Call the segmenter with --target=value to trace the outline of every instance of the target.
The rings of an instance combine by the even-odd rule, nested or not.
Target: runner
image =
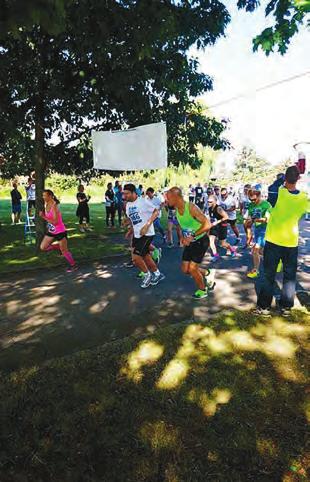
[[[181,242],[184,247],[182,262],[182,270],[185,274],[189,274],[195,281],[197,289],[192,297],[198,300],[208,297],[208,288],[206,280],[206,272],[199,267],[209,246],[209,239],[207,233],[210,228],[210,222],[196,205],[184,200],[181,189],[177,187],[172,187],[167,193],[167,197],[168,205],[176,209],[176,216],[182,230],[182,235]]]
[[[211,224],[211,228],[209,233],[210,243],[210,247],[212,255],[212,261],[214,262],[220,259],[220,255],[218,254],[215,242],[217,237],[221,246],[225,249],[230,251],[232,257],[235,257],[237,252],[236,248],[232,247],[226,240],[227,236],[227,226],[228,214],[224,211],[222,207],[217,204],[217,198],[214,194],[208,197],[208,212]]]
[[[233,196],[232,195],[228,195],[228,192],[226,188],[222,188],[221,191],[221,197],[220,206],[227,212],[228,216],[228,221],[227,221],[236,236],[236,243],[238,244],[240,241],[240,236],[239,231],[236,224],[236,202]]]
[[[216,196],[217,200],[217,204],[220,205],[221,198],[220,194],[221,190],[220,185],[219,187],[218,185],[214,187],[214,195]]]
[[[250,203],[248,207],[248,216],[246,225],[250,227],[254,225],[254,245],[252,250],[253,262],[253,268],[247,275],[248,278],[257,278],[259,274],[260,259],[263,254],[263,249],[265,245],[265,237],[267,224],[272,207],[268,201],[262,200],[261,185],[258,184],[252,187],[249,191],[249,197]]]
[[[240,213],[243,219],[243,224],[246,236],[246,242],[244,246],[244,250],[245,249],[251,245],[252,239],[253,238],[252,231],[252,224],[251,219],[249,220],[248,212],[248,208],[250,204],[249,195],[249,190],[252,186],[249,184],[245,184],[244,186],[243,193],[241,193],[239,201],[239,205]]]
[[[124,187],[124,196],[126,203],[126,214],[132,225],[133,235],[132,243],[133,253],[132,255],[134,263],[139,270],[145,273],[145,275],[141,284],[141,288],[146,288],[152,285],[156,285],[166,277],[158,270],[158,268],[150,253],[150,246],[154,237],[155,233],[153,222],[158,215],[158,211],[154,207],[151,201],[142,197],[138,197],[135,186],[132,184],[126,184]]]
[[[146,191],[146,195],[153,205],[155,209],[157,209],[159,213],[158,217],[155,219],[154,224],[155,231],[157,231],[161,234],[164,244],[166,241],[166,237],[165,232],[162,226],[160,221],[162,214],[162,208],[164,205],[164,200],[162,199],[157,195],[155,195],[155,190],[151,187],[149,187]]]
[[[76,270],[77,266],[72,256],[71,252],[68,251],[67,234],[66,228],[63,222],[60,211],[58,207],[59,201],[51,190],[48,189],[43,191],[43,199],[45,204],[44,211],[40,211],[39,216],[47,222],[47,231],[41,243],[40,248],[43,251],[60,251],[70,265],[66,272],[72,272]],[[51,244],[55,241],[58,241],[58,244]]]
[[[11,193],[12,213],[12,225],[19,224],[21,223],[20,216],[21,218],[21,204],[22,196],[20,192],[18,191],[17,182],[13,182],[12,187],[13,185],[13,190],[12,188],[10,195]]]
[[[296,189],[296,184],[300,177],[297,166],[290,166],[285,173],[285,185],[279,189],[278,196],[274,208],[272,209],[266,232],[266,242],[264,250],[264,277],[262,287],[258,295],[256,314],[269,315],[273,296],[274,282],[279,261],[282,260],[283,264],[283,285],[279,305],[282,315],[286,316],[294,305],[295,290],[297,266],[299,229],[298,225],[301,218],[307,211],[309,204],[306,193]]]
[[[173,235],[173,227],[175,227],[177,233],[178,241],[178,245],[181,246],[181,244],[182,232],[176,216],[176,209],[168,205],[167,207],[168,215],[168,248],[172,248],[174,246]]]
[[[84,233],[84,232],[89,230],[89,223],[90,219],[89,212],[89,208],[88,203],[90,199],[90,196],[86,196],[83,185],[78,186],[78,192],[76,196],[77,197],[78,205],[76,212],[76,216],[79,217],[79,226],[80,232]]]

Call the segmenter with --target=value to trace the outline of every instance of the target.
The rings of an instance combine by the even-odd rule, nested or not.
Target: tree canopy
[[[188,162],[192,165],[198,165],[197,143],[223,149],[229,144],[220,137],[226,126],[214,119],[206,117],[195,102],[195,97],[212,88],[212,81],[208,76],[199,72],[197,59],[188,56],[188,50],[193,44],[199,48],[212,44],[222,35],[230,18],[228,12],[220,2],[192,1],[115,1],[78,0],[65,5],[65,29],[56,34],[46,32],[41,25],[20,28],[17,35],[10,33],[0,41],[0,60],[1,64],[0,83],[0,145],[5,157],[11,161],[4,169],[4,174],[10,175],[13,169],[32,165],[35,154],[33,136],[40,127],[44,146],[45,166],[61,172],[80,173],[90,168],[92,162],[89,135],[92,126],[110,129],[136,125],[161,120],[167,120],[169,136],[169,158],[171,163]]]
[[[268,55],[275,50],[283,54],[287,51],[292,38],[299,30],[301,26],[305,24],[310,28],[310,20],[309,16],[310,8],[310,0],[270,0],[265,9],[265,15],[271,19],[271,25],[265,29],[253,39],[253,46],[254,52],[260,48]],[[238,7],[243,8],[247,11],[251,12],[260,6],[260,0],[238,0]]]

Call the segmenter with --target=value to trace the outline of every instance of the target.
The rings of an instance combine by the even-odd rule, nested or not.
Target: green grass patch
[[[101,259],[108,255],[120,254],[127,251],[122,243],[122,231],[117,228],[113,230],[105,227],[105,209],[103,204],[97,203],[90,203],[91,224],[93,231],[90,233],[80,233],[78,229],[78,219],[76,216],[76,203],[61,203],[61,211],[68,231],[69,239],[69,248],[75,258],[79,262],[86,262]],[[2,200],[0,202],[0,218],[1,222],[0,233],[0,273],[14,272],[26,269],[49,268],[64,264],[62,257],[55,253],[37,253],[34,244],[30,245],[24,243],[24,225],[11,226],[11,204],[9,200]],[[26,205],[23,201],[22,206],[22,211],[25,215]]]
[[[52,361],[41,367],[34,367],[4,376],[0,383],[2,414],[0,477],[2,481],[105,482],[182,482],[287,482],[306,481],[306,407],[305,388],[307,380],[306,365],[307,313],[296,312],[289,320],[278,317],[266,320],[244,313],[233,313],[204,324],[181,324],[162,329],[144,338],[133,337]]]

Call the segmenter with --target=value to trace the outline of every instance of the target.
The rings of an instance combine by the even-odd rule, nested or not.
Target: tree
[[[169,136],[169,156],[172,163],[187,162],[198,166],[197,143],[217,148],[227,147],[228,143],[220,138],[225,126],[214,119],[206,119],[192,99],[213,87],[209,76],[198,72],[198,60],[188,57],[188,50],[193,44],[200,48],[214,43],[223,33],[230,17],[226,9],[219,1],[186,1],[108,0],[101,2],[94,0],[77,0],[73,2],[60,2],[64,9],[59,21],[61,29],[54,21],[55,33],[48,32],[39,20],[35,25],[27,23],[16,32],[10,32],[0,40],[0,150],[8,161],[3,169],[3,175],[9,175],[12,165],[19,168],[22,163],[24,171],[31,168],[35,159],[37,195],[41,199],[45,173],[49,168],[62,172],[79,173],[91,167],[91,148],[89,135],[91,127],[110,129],[136,125],[161,120],[167,120]],[[192,114],[188,121],[184,121],[188,112]]]
[[[253,48],[255,52],[260,47],[268,55],[275,50],[283,54],[287,51],[292,37],[298,32],[300,27],[306,23],[310,28],[310,21],[309,17],[310,7],[310,0],[271,0],[267,5],[265,11],[266,16],[272,15],[275,20],[274,25],[265,29],[257,36],[253,39]],[[260,0],[238,0],[238,7],[243,8],[250,12],[254,11],[260,4]]]
[[[269,171],[272,167],[270,163],[264,159],[259,157],[256,153],[254,149],[244,146],[241,150],[237,157],[232,175],[234,181],[245,183],[252,182],[260,182],[265,179]]]

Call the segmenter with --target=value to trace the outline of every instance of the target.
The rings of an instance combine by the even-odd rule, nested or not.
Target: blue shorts
[[[265,245],[265,239],[266,229],[264,228],[255,228],[254,231],[254,239],[255,245],[261,247],[262,249]]]
[[[12,204],[12,213],[15,214],[20,214],[21,212],[21,203],[17,203],[19,204]]]

